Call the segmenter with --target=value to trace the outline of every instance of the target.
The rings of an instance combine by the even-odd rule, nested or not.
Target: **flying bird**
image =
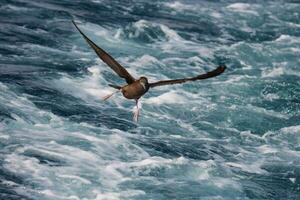
[[[156,82],[150,83],[147,78],[143,76],[138,79],[136,79],[120,64],[111,56],[105,51],[88,38],[79,28],[72,19],[72,22],[76,28],[86,41],[99,57],[102,61],[106,63],[115,73],[125,80],[127,84],[122,86],[107,84],[112,87],[118,90],[104,97],[103,100],[107,100],[109,98],[114,94],[118,92],[121,92],[125,98],[135,100],[137,109],[134,113],[134,117],[133,118],[136,123],[138,121],[139,111],[138,100],[151,88],[167,85],[175,84],[179,84],[187,82],[211,78],[217,76],[221,74],[225,71],[226,67],[225,65],[221,65],[214,70],[191,78],[187,78],[168,80],[164,80]]]

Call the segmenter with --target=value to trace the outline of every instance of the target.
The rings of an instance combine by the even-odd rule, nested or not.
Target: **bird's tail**
[[[109,86],[119,90],[123,87],[111,84],[108,84]]]

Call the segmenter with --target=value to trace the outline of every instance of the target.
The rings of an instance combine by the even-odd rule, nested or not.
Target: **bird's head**
[[[146,90],[148,87],[148,79],[145,77],[140,77],[139,81],[143,86]]]

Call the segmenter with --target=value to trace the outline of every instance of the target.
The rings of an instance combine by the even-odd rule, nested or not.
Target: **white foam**
[[[6,4],[8,5],[4,5],[0,7],[0,9],[5,10],[11,9],[10,10],[23,12],[28,11],[26,12],[31,11],[35,10],[32,8],[23,7],[19,7],[14,5]]]
[[[258,113],[265,114],[269,116],[285,119],[289,119],[289,116],[286,114],[285,114],[271,110],[268,110],[262,107],[252,106],[254,105],[248,104],[247,103],[247,107],[248,109]]]
[[[259,152],[263,153],[264,154],[271,154],[279,152],[278,151],[278,150],[273,148],[268,145],[263,145],[259,147],[258,148]]]
[[[156,97],[151,97],[145,100],[144,102],[147,104],[154,104],[158,105],[165,104],[183,104],[187,102],[186,98],[181,95],[180,95],[174,91],[169,91],[171,92],[168,92]]]
[[[196,5],[192,5],[184,4],[178,1],[173,1],[175,2],[170,2],[164,3],[164,5],[175,10],[179,12],[186,11],[192,11],[197,9]]]
[[[0,90],[4,91],[5,92],[0,92],[0,99],[3,104],[12,111],[10,115],[13,118],[19,123],[18,127],[22,124],[27,127],[28,122],[35,123],[33,124],[37,126],[40,125],[42,126],[49,123],[49,121],[53,120],[58,124],[61,122],[58,118],[54,120],[55,116],[55,115],[49,112],[43,111],[42,111],[35,106],[27,97],[31,95],[17,95],[11,90],[6,86],[0,84]]]
[[[218,11],[213,11],[213,13],[212,11],[210,15],[213,17],[218,19],[222,17],[221,13],[217,12]]]
[[[79,200],[81,199],[77,196],[73,195],[66,197],[66,199],[71,200]]]
[[[96,196],[97,195],[95,200],[119,200],[120,198],[119,194],[118,193],[108,192],[103,193],[105,192],[98,192],[94,191],[95,194],[96,192]]]
[[[92,173],[101,180],[101,191],[99,191],[99,198],[112,193],[118,195],[122,194],[118,198],[124,197],[125,194],[129,197],[137,195],[143,195],[144,191],[132,190],[123,190],[119,191],[117,186],[121,181],[129,180],[128,178],[124,178],[122,174],[113,168],[109,167],[110,160],[102,159],[114,153],[113,158],[117,160],[118,149],[122,146],[122,156],[125,152],[129,157],[132,153],[136,160],[143,156],[147,156],[142,149],[134,148],[134,145],[130,144],[127,146],[127,140],[122,137],[115,134],[109,136],[108,140],[105,141],[95,136],[81,133],[76,133],[61,131],[57,134],[61,137],[75,137],[85,139],[95,146],[94,150],[87,151],[71,146],[59,144],[54,141],[52,141],[45,145],[44,146],[42,140],[29,146],[25,144],[25,147],[17,149],[16,154],[12,153],[6,156],[4,167],[17,174],[21,174],[24,176],[31,177],[30,179],[42,184],[50,189],[44,190],[40,190],[39,193],[56,199],[58,197],[66,199],[80,199],[76,193],[77,187],[81,187],[82,184],[89,185],[87,188],[87,192],[89,192],[91,188],[98,188],[90,180],[78,175],[83,173],[88,175]],[[37,159],[25,157],[21,154],[28,151],[33,151],[41,155],[46,155],[56,159],[63,160],[68,166],[60,167],[59,171],[54,168],[39,163]],[[36,139],[33,131],[31,129],[30,141],[34,141]],[[72,187],[65,184],[63,184],[69,180],[72,181]],[[46,133],[54,138],[52,134],[54,130],[49,131]],[[62,185],[61,189],[56,187],[56,184]],[[26,136],[22,140],[27,141]],[[111,192],[112,189],[117,192]],[[54,173],[56,175],[50,175]]]
[[[133,33],[131,32],[129,33],[129,37],[131,38],[135,38],[139,37],[139,35],[145,32],[145,28],[146,28],[150,27],[155,26],[153,27],[158,26],[154,23],[152,23],[146,20],[139,20],[133,23],[134,32]]]
[[[144,166],[156,165],[143,160],[150,156],[140,147],[129,142],[126,138],[126,133],[118,130],[92,127],[97,129],[97,134],[89,132],[87,127],[83,124],[77,124],[61,118],[51,113],[37,109],[27,98],[13,93],[4,84],[0,83],[0,94],[1,102],[8,105],[12,105],[16,109],[29,115],[34,119],[35,124],[29,124],[17,115],[11,116],[21,121],[14,121],[6,126],[12,125],[10,135],[15,140],[20,142],[20,147],[9,146],[11,153],[3,155],[5,163],[3,167],[18,176],[24,177],[40,187],[40,189],[31,190],[30,187],[24,189],[15,188],[21,192],[30,194],[39,193],[43,198],[60,199],[80,199],[79,189],[84,185],[86,193],[85,198],[90,199],[97,197],[109,197],[109,194],[114,194],[121,199],[125,197],[131,198],[137,195],[144,195],[144,191],[120,189],[118,185],[124,181],[131,180],[135,175],[130,173],[127,177],[109,165],[115,161],[123,160],[125,155],[128,160],[145,161],[140,164]],[[40,162],[39,157],[35,157],[35,155],[48,159],[59,162],[62,166],[49,166],[48,163]],[[101,73],[98,68],[89,68],[90,76],[95,78]],[[80,83],[83,79],[76,79],[66,76],[70,83]],[[92,197],[90,194],[94,188],[99,192]],[[116,134],[102,135],[101,133],[110,131]],[[71,140],[78,141],[74,144],[64,143]]]
[[[300,52],[300,48],[296,48],[292,47],[287,49],[292,52],[297,53],[299,54]]]
[[[0,180],[0,183],[4,185],[11,186],[15,187],[19,185],[18,184],[12,181],[4,180]]]
[[[97,3],[103,3],[104,0],[92,0],[92,2]]]
[[[235,4],[231,4],[227,6],[228,9],[235,12],[246,13],[248,14],[259,15],[256,11],[252,10],[254,6],[246,3],[233,3]]]
[[[262,140],[263,138],[258,135],[251,133],[251,131],[242,131],[241,130],[240,135],[244,137],[249,137],[253,139],[255,139]]]
[[[112,29],[98,25],[99,24],[88,23],[83,26],[79,27],[82,28],[80,29],[87,30],[86,32],[90,32],[94,34],[96,36],[100,36],[98,37],[92,37],[90,36],[93,41],[97,43],[97,39],[109,41],[109,43],[118,43],[121,41],[116,37],[114,37],[117,32],[116,32],[117,30]],[[87,35],[91,35],[93,34],[89,34]],[[96,38],[96,42],[95,40]]]
[[[291,43],[295,44],[300,42],[300,41],[299,37],[292,36],[283,34],[281,35],[274,41],[279,42]]]
[[[294,27],[299,28],[300,27],[300,23],[286,22],[288,25]]]
[[[275,100],[280,99],[279,95],[274,93],[271,93],[267,94],[263,96],[264,98],[265,99],[271,101]]]
[[[241,186],[235,181],[231,179],[227,178],[217,178],[212,181],[214,184],[216,186],[220,188],[226,188],[230,187],[236,190],[241,190]]]
[[[48,189],[44,190],[40,190],[39,193],[42,194],[46,195],[47,196],[57,197],[58,196],[54,194],[53,191],[52,191]]]
[[[197,179],[202,181],[204,180],[208,180],[212,179],[212,175],[211,177],[210,172],[211,171],[215,168],[216,164],[215,161],[211,160],[206,160],[208,161],[198,161],[195,163],[194,164],[198,166],[200,168],[199,172],[201,173],[197,174]]]
[[[289,180],[293,183],[295,183],[296,182],[296,178],[289,178]]]
[[[178,35],[176,31],[171,29],[165,25],[161,24],[160,26],[161,30],[165,33],[166,37],[170,40],[168,41],[172,41],[185,42],[185,41],[182,37]]]
[[[144,19],[140,20],[139,20],[132,25],[137,28],[139,30],[144,30],[142,29],[149,26],[149,22],[146,20],[142,20]]]
[[[284,67],[285,63],[282,63],[280,64],[284,66],[281,66],[272,68],[264,69],[262,72],[262,78],[269,78],[278,77],[284,75],[292,75],[300,77],[300,76],[299,72],[289,69],[288,69]]]
[[[255,78],[247,75],[233,75],[229,77],[226,81],[222,81],[222,83],[228,83],[232,84],[243,85],[247,86],[248,84],[245,82],[240,80],[242,80],[248,78]]]
[[[131,57],[124,58],[120,59],[121,63],[125,66],[130,66],[130,68],[126,67],[126,68],[132,76],[137,78],[142,76],[145,69],[147,72],[147,77],[151,79],[152,82],[153,80],[151,74],[155,74],[155,72],[150,70],[150,71],[148,70],[154,67],[155,68],[158,66],[163,65],[162,62],[153,56],[146,54],[145,54],[140,57],[135,58]]]
[[[202,181],[204,180],[208,180],[210,177],[210,176],[207,170],[205,171],[204,171],[200,174],[198,175],[198,179]]]
[[[119,27],[113,37],[118,40],[121,40],[121,36],[123,33],[122,29],[120,28]]]
[[[284,41],[292,39],[291,38],[291,36],[287,35],[283,35],[285,34],[281,35],[274,41]]]
[[[40,44],[24,43],[26,44],[22,44],[21,48],[22,48],[27,51],[28,51],[29,48],[31,50],[29,51],[38,52],[40,55],[42,51],[44,53],[46,54],[51,53],[51,54],[60,55],[65,55],[70,53],[68,51],[64,51],[57,48],[52,48],[48,46],[38,45]],[[60,64],[62,63],[52,62],[55,64]],[[35,57],[33,58],[37,58],[39,57]]]
[[[110,171],[114,173],[117,171],[123,171],[129,173],[136,173],[139,171],[149,171],[152,169],[163,167],[169,167],[173,165],[182,165],[187,164],[188,160],[186,158],[182,157],[177,158],[173,159],[168,159],[156,156],[152,156],[154,157],[150,157],[136,161],[130,162],[114,162],[109,165],[106,169],[110,169]]]
[[[167,41],[162,41],[155,43],[155,48],[159,48],[163,51],[168,53],[172,53],[176,52],[177,53],[180,51],[191,52],[195,53],[196,52],[202,57],[211,57],[213,52],[212,51],[212,50],[204,46],[201,46],[197,43],[183,39],[175,30],[171,29],[165,25],[161,25],[161,28],[165,34],[167,39]]]
[[[6,135],[0,132],[0,137],[1,139],[5,139],[7,140],[11,137],[8,135]]]
[[[56,175],[61,178],[70,179],[74,180],[79,181],[85,184],[91,184],[91,181],[88,180],[79,176],[73,175],[60,174]]]
[[[239,10],[243,11],[248,9],[251,8],[251,5],[246,3],[235,3],[228,5],[227,8],[238,10]]]
[[[179,138],[183,138],[183,136],[179,135],[169,135],[170,137]]]
[[[12,153],[5,158],[5,163],[4,167],[17,174],[28,175],[36,177],[36,179],[45,181],[45,185],[51,185],[51,181],[44,179],[42,176],[38,175],[42,172],[41,171],[39,168],[38,160],[34,158],[26,158],[23,156]]]
[[[135,196],[145,195],[146,193],[144,191],[140,190],[129,190],[117,192],[102,192],[95,190],[92,192],[96,194],[96,199],[94,200],[118,200],[126,198],[131,198]]]
[[[157,59],[154,57],[147,54],[146,54],[142,56],[138,58],[137,57],[136,64],[138,63],[139,66],[143,66],[155,63],[159,63],[158,59]]]
[[[263,78],[268,77],[276,77],[280,76],[284,74],[284,69],[282,67],[278,67],[276,68],[270,69],[272,70],[264,71],[262,72],[262,76]]]
[[[184,121],[177,119],[179,120],[176,120],[179,126],[187,130],[192,133],[196,132],[195,131],[194,127],[189,123],[185,123]]]
[[[263,134],[262,138],[265,139],[269,138],[275,135],[276,135],[276,133],[272,131],[267,131],[267,132]]]
[[[295,125],[297,126],[293,126],[282,128],[280,131],[286,134],[299,134],[300,136],[300,125]]]
[[[101,77],[101,68],[98,66],[92,66],[88,68],[88,70],[91,74],[91,76],[87,76],[83,78],[76,78],[76,79],[65,74],[63,74],[63,76],[60,80],[56,80],[53,84],[55,86],[67,93],[73,94],[72,95],[83,99],[86,101],[95,101],[95,100],[99,101],[105,96],[115,91],[111,88],[106,85],[107,82],[104,79],[102,75]],[[119,95],[115,95],[113,99]]]
[[[160,48],[162,51],[167,52],[177,52],[178,54],[178,50],[187,52],[188,51],[195,53],[193,52],[198,52],[198,54],[202,57],[210,57],[213,55],[213,51],[209,48],[194,42],[187,40],[186,40],[180,36],[177,32],[169,27],[165,24],[162,24],[145,20],[139,20],[133,24],[134,29],[135,28],[134,32],[129,34],[129,37],[133,38],[138,37],[141,33],[145,32],[145,29],[151,27],[159,28],[163,33],[164,34],[164,38],[154,39],[153,38],[154,44],[152,44],[153,48]]]
[[[263,161],[257,161],[254,163],[240,163],[228,162],[224,163],[229,166],[238,168],[242,170],[243,171],[251,173],[255,173],[260,174],[267,173],[266,171],[260,168],[263,163]]]

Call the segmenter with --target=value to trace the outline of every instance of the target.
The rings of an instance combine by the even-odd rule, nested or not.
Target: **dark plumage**
[[[111,69],[117,73],[120,77],[126,79],[127,85],[122,86],[118,86],[110,84],[108,85],[114,88],[121,92],[125,98],[130,99],[135,99],[136,101],[137,111],[134,116],[135,121],[137,121],[139,113],[138,105],[138,101],[140,97],[141,97],[151,88],[159,86],[184,83],[190,81],[194,81],[198,80],[205,79],[217,76],[221,74],[225,71],[226,67],[224,64],[220,66],[214,70],[191,78],[187,78],[168,80],[164,80],[152,83],[149,83],[147,77],[141,77],[137,80],[132,76],[131,76],[127,70],[116,61],[106,52],[98,46],[85,35],[78,27],[74,21],[72,21],[74,25],[87,42],[93,49],[102,61],[106,63]],[[105,100],[112,96],[115,92],[103,98]]]

